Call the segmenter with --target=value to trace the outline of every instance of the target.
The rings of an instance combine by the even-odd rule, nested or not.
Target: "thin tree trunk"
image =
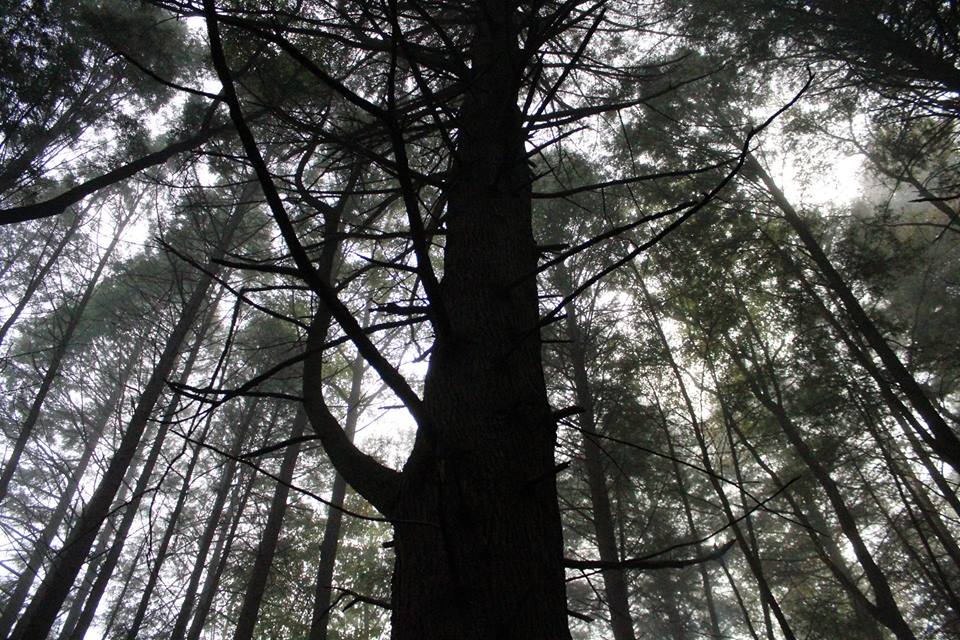
[[[201,310],[218,267],[214,265],[200,277],[173,330],[167,341],[121,441],[100,484],[67,538],[64,549],[39,588],[13,633],[12,640],[25,640],[46,637],[92,545],[98,530],[108,514],[109,509],[164,387],[178,357],[182,344]],[[217,258],[231,245],[231,239],[244,210],[244,205],[236,207],[229,219],[217,252]]]
[[[807,502],[807,509],[803,509],[788,491],[784,495],[814,546],[815,551],[844,589],[851,603],[851,607],[858,620],[858,626],[869,640],[883,640],[883,634],[879,628],[876,607],[858,587],[844,557],[815,501],[811,497]],[[729,433],[735,432],[739,440],[751,454],[755,462],[765,471],[779,491],[784,491],[786,486],[780,477],[763,459],[757,450],[748,440],[735,421],[722,397],[718,395],[722,413]]]
[[[737,585],[728,567],[724,558],[720,558],[719,562],[740,610],[745,623],[753,640],[761,640],[753,624],[749,611]]]
[[[879,620],[901,640],[915,640],[915,636],[904,619],[886,579],[860,535],[854,519],[838,487],[818,458],[800,434],[799,430],[786,413],[780,400],[779,390],[775,385],[776,399],[772,398],[762,389],[746,367],[738,354],[732,352],[731,357],[743,373],[751,392],[774,417],[794,449],[810,469],[827,495],[840,523],[841,529],[853,547],[855,554],[864,570],[873,590],[877,603]],[[771,380],[776,384],[771,371]]]
[[[735,523],[736,517],[720,483],[716,478],[716,474],[709,456],[706,442],[697,421],[695,431],[695,435],[700,451],[701,463],[708,474],[711,484],[720,503],[723,514],[727,521],[732,523],[730,527],[738,544],[757,583],[761,596],[761,604],[764,608],[767,634],[770,639],[774,639],[772,623],[769,619],[769,611],[773,612],[784,636],[789,640],[797,640],[766,578],[758,552],[750,543],[739,525]],[[666,415],[657,403],[662,419],[666,422]]]
[[[582,410],[578,417],[582,433],[582,443],[598,550],[601,561],[615,563],[620,561],[611,506],[602,458],[603,452],[597,440],[594,404],[587,373],[584,339],[577,318],[577,314],[573,304],[568,304],[565,309],[567,334],[570,340],[570,356],[574,374],[575,393],[578,405]],[[604,588],[614,640],[636,640],[629,604],[629,593],[623,569],[604,569],[602,573]]]
[[[954,618],[960,611],[960,601],[950,588],[943,588],[943,574],[937,575],[937,567],[929,567],[908,538],[903,526],[892,517],[889,510],[874,488],[862,474],[858,466],[856,469],[866,491],[870,495],[884,519],[889,530],[893,532],[906,553],[924,576],[931,587],[941,592],[940,597],[947,602],[954,612]],[[910,523],[915,525],[915,521]]]
[[[659,314],[638,273],[639,285],[646,295],[646,307],[651,319],[651,323],[661,343],[666,358],[676,381],[688,413],[700,451],[702,464],[709,474],[710,482],[721,504],[725,516],[731,524],[735,518],[732,508],[714,472],[707,445],[698,417],[687,389],[685,381],[661,326]],[[748,543],[739,525],[734,523],[730,526],[760,589],[762,598],[761,603],[772,610],[783,634],[789,640],[797,640],[764,574],[758,551]],[[768,636],[772,631],[772,627],[768,622]]]
[[[773,242],[774,249],[796,277],[801,286],[815,306],[856,361],[870,374],[891,414],[900,426],[912,449],[940,490],[942,496],[951,506],[956,514],[960,516],[960,504],[954,488],[932,462],[927,452],[917,438],[916,433],[921,432],[922,428],[915,417],[896,395],[883,375],[861,345],[847,331],[836,317],[826,306],[802,270],[785,251]]]
[[[752,155],[748,155],[747,164],[757,175],[766,187],[783,213],[785,219],[797,234],[830,287],[839,298],[854,325],[883,364],[887,372],[913,407],[926,423],[930,431],[922,430],[920,434],[930,447],[960,474],[960,440],[913,376],[906,368],[866,312],[841,275],[836,269],[803,219],[793,207],[773,180]]]
[[[292,481],[300,447],[299,442],[287,447],[281,465],[268,517],[261,536],[238,617],[237,625],[233,636],[234,640],[251,640],[255,627],[286,511],[289,494],[289,485]],[[290,438],[295,440],[303,434],[307,420],[301,407],[296,416]]]
[[[894,442],[885,441],[871,410],[861,402],[854,400],[864,419],[865,426],[872,435],[888,471],[895,481],[902,482],[911,499],[920,511],[923,519],[951,560],[954,568],[960,569],[960,548],[946,524],[942,519],[938,509],[933,505],[922,484],[908,464],[901,461],[905,459]],[[937,554],[933,554],[930,559],[935,563]],[[905,505],[910,504],[904,500]]]
[[[656,590],[660,595],[662,606],[661,611],[666,614],[666,620],[661,623],[669,630],[669,637],[673,640],[689,640],[690,636],[687,627],[687,623],[677,604],[677,591],[672,571],[654,571],[651,576]]]
[[[134,218],[135,214],[131,211],[119,221],[110,243],[102,255],[78,302],[70,314],[69,320],[57,345],[53,351],[46,371],[27,416],[21,425],[11,453],[0,474],[0,504],[5,499],[10,482],[18,466],[21,457],[32,435],[40,416],[43,405],[50,390],[60,371],[60,366],[72,342],[73,336],[94,293],[104,270],[112,256],[114,250],[127,224]]]
[[[101,566],[82,613],[73,630],[69,640],[82,640],[94,618],[97,608],[118,563],[128,534],[137,514],[141,502],[148,490],[152,475],[162,452],[166,437],[175,419],[179,406],[180,394],[174,391],[164,412],[152,446],[138,478],[132,497],[126,506],[112,545]],[[178,380],[178,387],[187,384],[215,311],[211,309],[206,315],[205,319],[197,334]]]
[[[140,564],[140,560],[149,542],[149,538],[145,538],[140,543],[134,556],[131,560],[122,581],[122,587],[120,592],[114,602],[103,628],[102,638],[109,638],[119,615],[126,602],[126,596],[130,589],[133,576]]]
[[[676,483],[684,512],[689,537],[694,540],[702,539],[699,528],[695,524],[692,508],[675,447],[666,421],[662,421],[664,433],[668,448],[674,479]],[[704,593],[710,631],[710,637],[718,640],[723,637],[719,622],[719,617],[714,599],[712,580],[705,563],[699,563],[697,567]],[[694,552],[699,555],[702,551],[702,546],[697,543],[694,547]]]
[[[221,533],[214,551],[204,584],[199,596],[190,627],[186,636],[187,640],[199,640],[201,634],[211,610],[220,580],[229,560],[233,545],[236,539],[236,533],[243,515],[248,499],[256,482],[256,474],[252,470],[249,474],[249,480],[245,482],[242,477],[238,482],[238,486],[226,517]]]
[[[27,287],[9,316],[0,327],[0,345],[2,345],[8,333],[29,303],[35,293],[59,258],[62,252],[80,227],[82,215],[78,214],[70,224],[59,241],[54,248],[50,256],[42,265],[38,262],[35,268],[35,274],[28,283]]]
[[[733,441],[729,437],[729,430],[728,433],[728,440],[730,447],[730,457],[732,462],[740,496],[740,507],[743,512],[747,514],[749,507],[746,499],[745,490],[745,481],[740,468],[739,459],[736,453]],[[746,517],[744,523],[751,548],[755,550],[758,556],[760,547],[753,522],[753,517]],[[769,621],[769,613],[766,606],[764,608],[764,616],[768,630],[768,634],[772,636],[772,626]],[[724,413],[724,419],[728,415]]]
[[[180,516],[184,507],[196,466],[200,458],[200,453],[204,449],[200,446],[194,446],[192,455],[187,465],[175,505],[170,514],[168,522],[157,550],[155,558],[136,610],[131,620],[125,635],[126,640],[135,640],[145,617],[147,609],[160,575],[161,570],[167,558],[171,541],[176,531]],[[208,417],[203,433],[198,439],[204,441],[214,415],[211,411]]]
[[[134,366],[139,361],[143,343],[141,339],[121,371],[111,396],[98,412],[89,438],[80,459],[72,466],[73,472],[68,482],[38,539],[35,544],[24,569],[21,573],[4,607],[3,613],[0,617],[0,638],[5,638],[12,628],[29,593],[31,587],[50,551],[50,545],[64,520],[91,459],[111,417],[116,410]]]
[[[208,554],[217,530],[236,470],[237,464],[235,459],[242,451],[248,431],[256,416],[259,400],[253,398],[244,411],[244,416],[239,427],[236,431],[228,453],[231,456],[224,464],[204,530],[199,541],[196,557],[173,629],[169,635],[170,640],[183,640],[187,631]]]
[[[326,640],[332,602],[332,585],[342,523],[342,508],[345,500],[346,482],[340,474],[334,471],[334,478],[323,536],[320,546],[310,632],[308,636],[308,640]],[[345,435],[352,443],[361,411],[362,384],[365,367],[363,358],[358,353],[351,365],[351,384],[347,402],[347,413],[344,425]],[[367,310],[365,318],[365,324],[369,314]]]
[[[659,315],[654,300],[646,286],[642,275],[632,262],[630,266],[635,278],[636,283],[643,296],[645,307],[664,351],[674,377],[681,392],[691,424],[696,423],[698,419],[678,365],[675,360],[669,343],[662,329]],[[670,431],[666,419],[662,423],[673,470],[674,477],[678,487],[690,536],[697,541],[701,536],[693,518],[692,510]],[[705,563],[700,563],[698,567],[704,591],[710,629],[713,638],[719,639],[723,637],[716,608],[711,580]],[[699,555],[703,550],[699,543],[693,546],[695,553]]]
[[[119,514],[119,510],[126,501],[136,472],[136,465],[131,465],[128,469],[106,524],[99,532],[96,545],[88,561],[87,568],[79,585],[76,589],[69,609],[61,626],[58,640],[67,640],[81,613],[88,594],[96,578],[103,556],[107,551]],[[45,638],[48,636],[39,636]]]

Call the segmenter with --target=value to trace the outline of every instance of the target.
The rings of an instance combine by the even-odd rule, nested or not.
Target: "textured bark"
[[[414,451],[399,475],[357,451],[324,405],[320,391],[323,376],[318,357],[304,361],[304,399],[310,420],[333,463],[355,489],[394,521],[395,559],[392,597],[392,633],[396,640],[507,638],[566,640],[568,636],[562,538],[554,468],[556,425],[548,403],[541,362],[536,274],[538,254],[532,231],[531,193],[525,131],[517,100],[531,51],[520,48],[520,7],[505,0],[480,0],[475,8],[469,69],[464,72],[462,104],[457,115],[457,149],[443,189],[447,204],[443,283],[436,283],[417,197],[406,164],[402,133],[396,120],[388,123],[417,261],[417,271],[430,303],[429,313],[436,335],[421,400],[400,373],[378,351],[304,249],[244,115],[221,43],[214,0],[203,0],[213,62],[246,156],[257,174],[272,213],[296,266],[326,308],[315,320],[307,349],[316,354],[327,323],[321,315],[334,318],[371,366],[409,410],[419,426]]]
[[[578,417],[583,437],[583,452],[592,509],[592,515],[600,560],[615,563],[621,560],[616,539],[616,535],[603,460],[603,452],[598,442],[593,398],[587,373],[584,338],[578,322],[577,312],[573,304],[567,304],[566,309],[566,321],[567,335],[571,342],[569,351],[574,374],[575,393],[578,406],[583,410]],[[623,569],[607,569],[602,571],[607,606],[610,614],[610,622],[615,640],[636,640],[629,604],[629,593]]]
[[[392,597],[392,627],[394,640],[512,638],[527,640],[568,638],[561,529],[554,468],[555,425],[547,399],[541,363],[536,281],[528,275],[536,271],[538,255],[531,228],[530,173],[526,163],[525,137],[517,104],[520,73],[524,65],[510,3],[491,0],[482,3],[463,105],[458,115],[459,131],[456,159],[447,183],[447,228],[441,300],[431,300],[442,331],[435,342],[426,378],[423,403],[429,422],[421,425],[411,458],[404,468],[395,524],[395,561]]]
[[[23,640],[46,637],[55,620],[57,614],[94,542],[97,532],[107,516],[113,499],[121,485],[123,477],[130,464],[167,380],[173,369],[184,341],[195,323],[207,296],[207,292],[212,283],[216,267],[200,277],[167,341],[154,369],[142,393],[126,430],[99,485],[66,540],[63,550],[47,575],[11,636],[12,640]],[[217,258],[231,245],[231,238],[242,215],[243,206],[238,206],[230,216],[217,252]]]
[[[108,263],[125,228],[134,216],[132,211],[119,221],[110,243],[103,253],[94,271],[86,285],[80,299],[70,313],[69,319],[57,344],[51,354],[48,366],[27,416],[21,426],[10,455],[0,475],[0,503],[4,500],[11,480],[39,419],[44,402],[60,371],[60,366],[68,350],[72,345],[73,336],[94,293],[104,270]],[[47,264],[50,265],[55,259],[55,255]]]
[[[51,549],[50,545],[64,521],[85,472],[110,419],[114,415],[134,366],[139,361],[142,344],[142,339],[123,367],[111,395],[98,412],[88,440],[81,456],[72,466],[73,472],[46,524],[35,544],[24,569],[21,573],[5,605],[0,622],[0,638],[5,638],[15,623],[31,587]]]

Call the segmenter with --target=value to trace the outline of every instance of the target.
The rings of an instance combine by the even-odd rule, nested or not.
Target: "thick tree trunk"
[[[525,55],[518,50],[517,16],[511,2],[487,0],[477,8],[478,29],[471,53],[472,66],[459,116],[458,148],[447,184],[447,230],[440,300],[431,300],[438,333],[425,382],[424,405],[429,423],[421,425],[412,455],[403,471],[395,525],[395,562],[392,597],[392,627],[394,640],[487,639],[568,639],[561,526],[554,470],[556,426],[549,407],[542,369],[536,282],[537,250],[532,232],[530,173],[526,162],[525,137],[517,102]]]
[[[287,446],[281,465],[266,524],[262,532],[238,617],[237,625],[233,636],[234,640],[248,640],[252,638],[271,567],[285,516],[291,483],[300,449],[300,443]],[[291,439],[299,438],[303,433],[307,420],[302,408],[297,413],[290,435]]]
[[[217,267],[212,267],[200,277],[175,326],[142,393],[126,430],[99,485],[68,536],[62,551],[41,585],[11,636],[11,640],[23,640],[46,637],[96,537],[97,532],[109,513],[110,507],[131,461],[174,366],[183,343],[194,324],[206,299]],[[245,204],[236,207],[227,222],[217,257],[231,244],[231,238],[242,215]]]
[[[72,466],[73,472],[46,524],[35,544],[24,569],[20,575],[5,605],[0,622],[0,638],[6,638],[17,618],[35,579],[41,570],[44,559],[50,554],[50,545],[64,521],[85,472],[110,419],[114,415],[135,363],[139,361],[142,344],[142,340],[134,350],[121,371],[110,397],[98,412],[82,455]]]
[[[332,602],[332,587],[343,514],[337,507],[342,507],[345,499],[346,483],[342,475],[335,472],[325,527],[319,551],[320,560],[318,566],[309,640],[326,640]],[[358,354],[351,365],[351,386],[348,396],[347,413],[344,423],[344,431],[347,438],[352,442],[355,434],[361,408],[362,381],[365,368],[363,359]]]
[[[566,320],[567,334],[571,342],[569,351],[573,368],[576,400],[582,411],[578,416],[582,434],[584,460],[592,508],[592,517],[597,540],[598,553],[601,561],[615,563],[621,560],[618,548],[601,447],[598,442],[593,398],[587,373],[584,339],[578,322],[576,310],[573,304],[567,304],[566,309]],[[607,569],[602,571],[607,606],[610,614],[610,622],[615,640],[636,640],[629,604],[629,593],[623,569]]]

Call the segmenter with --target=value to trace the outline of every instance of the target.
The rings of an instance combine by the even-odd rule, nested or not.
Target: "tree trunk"
[[[27,416],[21,426],[11,453],[0,474],[0,504],[5,499],[9,485],[40,416],[41,410],[47,396],[60,370],[60,366],[71,344],[73,337],[87,306],[95,291],[102,273],[108,263],[124,229],[134,216],[134,212],[130,212],[119,221],[109,245],[103,253],[78,302],[70,314],[69,320],[56,347],[52,352],[48,366]],[[56,260],[56,255],[50,261]]]
[[[664,351],[672,372],[683,397],[691,424],[698,419],[689,396],[680,370],[675,360],[670,346],[661,326],[659,314],[654,300],[646,286],[642,275],[632,262],[630,266],[635,277],[636,283],[643,297],[644,303],[652,324]],[[673,441],[667,421],[663,419],[662,424],[671,462],[674,478],[678,488],[690,537],[698,541],[701,537],[699,530],[694,521],[689,497]],[[711,637],[719,640],[722,636],[717,609],[715,604],[712,584],[706,563],[699,563],[698,567],[704,591]],[[702,554],[702,547],[698,542],[693,548],[697,555]]]
[[[582,434],[583,452],[593,514],[593,520],[600,561],[615,563],[621,560],[618,548],[605,471],[602,458],[603,452],[598,442],[593,398],[587,374],[584,338],[578,323],[576,309],[572,303],[565,306],[567,334],[570,340],[570,356],[573,369],[576,400],[582,411],[578,416]],[[623,569],[604,569],[602,573],[607,604],[614,640],[636,640],[629,604],[629,593]]]
[[[923,448],[916,434],[922,431],[922,427],[914,416],[894,392],[889,383],[858,340],[850,334],[835,315],[827,307],[801,269],[784,250],[774,243],[774,249],[787,266],[795,275],[802,288],[855,360],[859,364],[870,374],[891,414],[900,426],[912,449],[940,490],[942,496],[951,506],[956,514],[960,516],[960,501],[957,497],[956,492],[930,458],[927,450]]]
[[[39,258],[35,267],[36,273],[28,283],[27,287],[9,316],[0,327],[0,346],[4,341],[6,336],[28,304],[37,290],[59,258],[62,252],[81,225],[81,215],[76,215],[70,225],[54,248],[50,257],[41,265]]]
[[[95,580],[103,556],[106,552],[115,528],[116,521],[119,516],[119,509],[126,501],[136,470],[136,465],[131,465],[128,469],[106,524],[99,533],[93,552],[89,557],[87,568],[81,581],[75,592],[71,605],[60,629],[58,640],[67,640],[82,611],[82,607]],[[43,639],[48,636],[39,636]]]
[[[139,361],[143,340],[134,349],[121,371],[110,397],[100,410],[96,416],[90,437],[79,460],[72,465],[73,471],[68,482],[38,539],[34,544],[33,550],[6,603],[0,621],[0,638],[6,638],[17,618],[33,583],[50,551],[50,545],[63,522],[73,501],[83,476],[110,419],[114,414],[126,388],[127,382],[135,364]]]
[[[47,575],[11,636],[11,640],[23,640],[46,637],[96,537],[96,533],[107,516],[109,509],[165,385],[166,381],[173,369],[182,345],[202,308],[217,267],[212,265],[199,279],[166,344],[136,406],[134,413],[104,476],[67,538],[63,550]],[[228,221],[217,252],[217,258],[231,245],[231,239],[244,210],[245,204],[236,207]]]
[[[694,425],[694,433],[699,447],[701,464],[709,475],[710,483],[720,503],[722,511],[737,542],[757,583],[761,597],[761,604],[764,608],[768,637],[773,638],[773,629],[768,613],[772,611],[785,638],[792,640],[797,639],[768,582],[757,549],[752,546],[739,525],[734,522],[736,518],[731,505],[718,479],[709,456],[709,450],[698,420]],[[662,419],[666,421],[667,417],[658,404]]]
[[[867,314],[841,275],[836,269],[805,222],[793,207],[773,180],[752,155],[748,155],[747,164],[759,177],[783,213],[784,217],[800,238],[811,257],[830,287],[839,298],[854,325],[883,364],[887,372],[911,405],[923,419],[930,431],[922,430],[920,434],[930,447],[960,474],[960,440],[913,376],[907,369]]]
[[[525,133],[517,102],[526,53],[519,51],[515,7],[502,0],[485,0],[477,10],[478,27],[458,123],[457,151],[446,185],[447,206],[443,278],[438,299],[430,299],[437,333],[425,382],[423,404],[426,415],[402,477],[395,513],[395,564],[392,585],[392,631],[394,640],[478,639],[483,638],[568,640],[562,537],[554,468],[556,425],[548,403],[541,362],[536,272],[538,253],[532,232],[530,173],[526,160]],[[418,260],[420,270],[430,267]]]
[[[219,582],[226,567],[236,536],[236,532],[245,509],[248,499],[256,481],[256,474],[250,470],[248,479],[240,478],[215,548],[203,587],[197,600],[197,604],[189,630],[186,636],[187,640],[199,640],[216,595]]]
[[[199,460],[202,447],[194,445],[194,451],[187,465],[175,505],[169,516],[169,519],[160,543],[157,548],[156,555],[136,610],[125,633],[126,640],[135,640],[142,624],[155,587],[159,579],[161,570],[168,555],[170,544],[176,531],[180,516],[187,498],[194,471]],[[197,439],[204,441],[214,414],[211,412],[202,435]]]
[[[738,544],[756,580],[761,593],[761,602],[768,637],[773,638],[773,630],[770,618],[770,611],[772,611],[784,636],[789,640],[795,640],[795,636],[764,574],[759,552],[749,516],[745,517],[752,546],[738,524],[734,523],[734,515],[730,504],[714,472],[708,449],[699,418],[687,389],[684,377],[662,328],[658,310],[638,271],[634,271],[646,305],[654,330],[658,337],[684,403],[700,452],[701,461],[705,469],[709,474],[710,483],[721,505],[723,513],[729,522]],[[667,424],[667,416],[660,407],[663,422]]]
[[[746,626],[753,640],[761,640],[757,632],[752,621],[749,611],[737,585],[735,580],[726,564],[726,560],[720,557],[719,561],[725,576],[740,610]]]
[[[883,640],[883,634],[877,623],[876,607],[860,590],[835,539],[830,533],[830,528],[814,500],[807,500],[807,508],[803,509],[794,497],[785,491],[784,495],[814,546],[815,551],[843,588],[851,603],[851,607],[858,621],[858,627],[869,640]],[[781,478],[765,461],[738,426],[722,397],[718,395],[723,415],[729,434],[731,430],[737,434],[739,440],[750,453],[755,461],[769,476],[779,491],[784,491],[785,485]],[[728,434],[732,447],[732,436]]]
[[[324,532],[319,551],[320,558],[317,573],[311,625],[308,640],[326,640],[332,602],[332,588],[343,514],[338,507],[343,507],[346,489],[346,483],[342,475],[335,471],[330,500],[331,505],[328,509]],[[351,365],[351,383],[348,399],[344,430],[346,436],[352,443],[361,411],[362,380],[365,369],[363,358],[358,353]]]
[[[240,425],[236,431],[229,452],[230,458],[224,464],[204,530],[200,538],[195,562],[189,578],[181,606],[170,635],[170,640],[183,640],[186,633],[200,583],[207,557],[223,512],[237,466],[235,459],[242,451],[248,431],[255,418],[259,401],[255,399],[250,401]]]
[[[702,535],[693,518],[693,512],[675,447],[667,424],[664,420],[663,424],[665,437],[668,447],[668,453],[671,458],[671,465],[673,474],[679,493],[690,539],[697,540],[701,539]],[[717,640],[723,638],[720,628],[719,617],[714,598],[712,581],[706,563],[699,563],[697,567],[704,593],[710,631],[710,638]],[[699,543],[693,546],[695,555],[702,554],[702,547]]]
[[[752,393],[777,421],[786,437],[800,457],[804,461],[826,493],[835,512],[845,537],[849,540],[874,592],[877,603],[878,619],[901,640],[915,640],[915,636],[906,623],[886,579],[859,533],[855,520],[848,508],[837,485],[819,459],[803,438],[799,430],[787,414],[779,400],[779,391],[775,400],[763,390],[737,354],[730,355],[742,372]]]
[[[130,589],[133,576],[140,564],[140,560],[149,543],[149,538],[144,538],[140,543],[134,556],[130,561],[122,581],[122,587],[114,602],[109,614],[103,627],[103,633],[102,638],[110,638],[115,623],[126,602],[126,596]]]
[[[179,407],[180,393],[174,392],[162,416],[159,427],[152,446],[138,478],[130,501],[124,508],[123,516],[111,546],[100,568],[82,613],[71,634],[70,640],[82,640],[92,622],[97,609],[119,560],[129,532],[132,526],[141,502],[149,488],[149,484],[170,428],[174,421]],[[208,313],[198,332],[178,380],[178,386],[187,384],[200,351],[214,313],[212,308]]]
[[[283,457],[267,521],[262,532],[238,617],[237,625],[233,636],[234,640],[251,640],[255,627],[286,511],[289,492],[289,485],[292,480],[301,444],[296,443],[288,446]],[[307,420],[302,408],[298,412],[290,435],[291,439],[299,438],[303,433]]]

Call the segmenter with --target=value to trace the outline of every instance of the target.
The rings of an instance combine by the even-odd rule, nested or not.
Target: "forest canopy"
[[[0,640],[109,638],[352,640],[777,639],[924,640],[960,638],[960,4],[920,0],[0,0]]]

